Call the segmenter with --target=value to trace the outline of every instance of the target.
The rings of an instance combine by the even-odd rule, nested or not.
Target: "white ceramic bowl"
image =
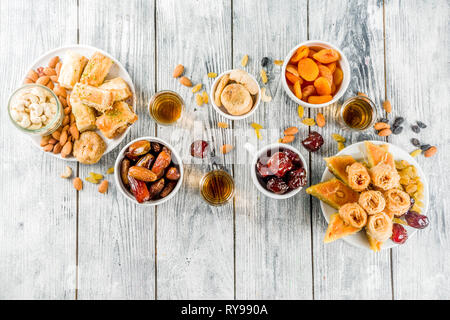
[[[173,146],[163,140],[156,137],[147,136],[141,137],[129,142],[120,152],[116,160],[114,168],[114,174],[117,187],[126,198],[138,205],[145,206],[153,206],[161,204],[171,199],[177,193],[181,186],[183,181],[184,172],[183,168],[183,164],[180,156]],[[121,178],[120,171],[121,162],[125,157],[125,153],[129,146],[135,142],[145,140],[152,142],[157,142],[167,147],[172,153],[172,160],[174,164],[178,165],[179,169],[180,177],[175,187],[169,195],[162,199],[146,201],[142,203],[137,202],[137,201],[133,195],[124,185]]]
[[[283,87],[288,96],[294,101],[304,107],[311,108],[320,108],[328,106],[338,101],[343,95],[348,88],[351,76],[350,66],[348,61],[346,57],[342,51],[333,45],[327,42],[316,40],[309,40],[298,45],[292,49],[284,59],[284,63],[282,67],[282,75],[281,79]],[[333,99],[327,103],[319,104],[311,104],[297,98],[293,92],[289,88],[285,75],[287,66],[290,60],[296,51],[300,46],[309,46],[307,47],[316,46],[326,48],[330,48],[336,50],[339,54],[341,58],[339,61],[340,66],[343,72],[343,79],[339,89],[334,95]]]
[[[274,143],[276,144],[271,144],[265,147],[260,150],[255,154],[251,163],[251,175],[253,182],[259,191],[268,197],[279,200],[289,198],[297,194],[303,187],[298,188],[290,191],[284,194],[276,194],[267,190],[262,186],[257,177],[256,170],[256,164],[259,158],[267,152],[268,150],[281,148],[288,149],[299,155],[300,158],[303,164],[303,168],[305,169],[307,176],[308,174],[308,170],[307,163],[305,159],[301,153],[295,148],[289,145],[280,143]]]
[[[258,93],[257,95],[255,104],[251,110],[247,113],[243,115],[239,116],[235,116],[228,113],[224,107],[220,107],[215,104],[214,99],[214,93],[219,82],[222,76],[223,76],[232,72],[234,70],[229,70],[220,74],[215,80],[211,88],[210,95],[210,100],[215,110],[220,114],[226,118],[232,120],[241,120],[249,117],[256,111],[259,106],[261,97],[261,89],[258,82],[253,76],[249,74],[252,79],[257,83],[258,87]]]

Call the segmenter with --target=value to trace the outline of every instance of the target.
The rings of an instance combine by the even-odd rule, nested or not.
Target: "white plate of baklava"
[[[70,161],[78,161],[82,163],[89,164],[98,162],[102,156],[115,148],[125,137],[131,125],[137,121],[136,108],[136,93],[131,77],[121,63],[107,53],[97,48],[85,45],[72,45],[51,50],[37,59],[30,68],[34,70],[43,66],[47,66],[51,59],[58,55],[61,65],[55,78],[55,85],[64,88],[67,93],[67,104],[71,107],[70,126],[75,123],[79,133],[78,139],[73,139],[73,154],[63,159]],[[31,136],[33,143],[40,148],[42,136]],[[62,159],[60,154],[48,152],[52,155]],[[60,126],[61,131],[68,124]]]

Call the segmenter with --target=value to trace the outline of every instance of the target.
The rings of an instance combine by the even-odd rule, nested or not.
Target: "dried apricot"
[[[332,72],[330,73],[334,73],[336,69],[336,62],[333,62],[329,64],[324,65]]]
[[[323,77],[329,81],[330,85],[330,87],[333,82],[333,75],[329,68],[324,65],[318,65],[319,71],[319,77]]]
[[[310,49],[306,46],[301,46],[301,47],[297,49],[295,53],[291,59],[290,62],[296,63],[297,62],[304,58],[308,57],[309,51]]]
[[[308,57],[311,58],[313,58],[313,55],[317,53],[317,51],[312,49],[309,49]]]
[[[326,64],[328,64],[336,61],[340,59],[339,54],[336,50],[332,49],[323,49],[313,55],[313,58],[321,63]]]
[[[294,92],[295,96],[299,99],[302,99],[302,94],[301,85],[300,81],[296,81],[298,82],[295,82],[294,87]]]
[[[334,95],[336,91],[336,87],[334,83],[334,81],[331,86],[331,94]]]
[[[330,95],[324,95],[322,96],[309,96],[308,99],[308,103],[315,104],[322,104],[331,101],[333,97]]]
[[[297,66],[290,64],[288,66],[287,64],[286,71],[291,73],[297,77],[299,77],[299,75],[298,71]]]
[[[336,68],[335,72],[333,74],[333,81],[337,87],[338,86],[341,84],[341,83],[343,79],[343,73],[341,69],[340,68]]]
[[[318,77],[314,82],[314,86],[316,89],[317,93],[321,96],[326,96],[331,94],[331,83],[324,77]]]
[[[314,81],[317,77],[319,74],[319,69],[317,64],[312,59],[308,58],[303,58],[305,59],[300,60],[298,64],[298,72],[301,77],[307,81]]]
[[[314,95],[316,94],[316,90],[314,86],[315,85],[306,85],[302,90],[302,99],[306,101],[309,96]]]
[[[290,83],[294,84],[298,81],[300,81],[300,85],[301,84],[303,83],[303,80],[299,77],[289,72],[286,72],[286,78]]]

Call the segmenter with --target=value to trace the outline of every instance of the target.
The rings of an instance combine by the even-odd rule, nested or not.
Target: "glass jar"
[[[337,108],[336,113],[336,118],[338,123],[345,129],[352,131],[364,131],[372,127],[378,119],[380,112],[374,102],[368,98],[364,96],[356,96],[345,100],[343,104]]]

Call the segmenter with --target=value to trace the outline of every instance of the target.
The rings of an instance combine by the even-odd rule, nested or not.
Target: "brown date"
[[[152,154],[149,153],[143,156],[137,161],[136,166],[143,167],[150,169],[153,162],[155,158]]]
[[[143,167],[133,166],[128,170],[128,175],[138,180],[148,182],[152,182],[156,180],[157,180],[157,176],[155,173],[148,169]]]
[[[170,194],[175,187],[177,183],[178,182],[173,181],[169,181],[161,192],[160,195],[161,198],[163,198]]]
[[[176,181],[177,180],[180,178],[180,174],[177,168],[175,167],[170,167],[167,171],[165,176],[166,176],[167,179]]]
[[[145,182],[136,179],[130,176],[127,178],[129,179],[131,191],[135,197],[138,202],[141,203],[150,199],[150,196],[149,191]]]
[[[161,150],[161,145],[159,143],[155,142],[151,142],[151,148],[152,152],[156,153],[157,155]]]
[[[136,157],[143,155],[149,152],[151,145],[149,141],[144,140],[140,140],[132,144],[128,149],[126,156],[132,159],[136,159]]]
[[[122,182],[127,186],[129,185],[128,174],[128,173],[130,166],[130,160],[125,158],[122,161],[120,169],[121,179],[122,177]]]
[[[163,178],[151,184],[150,189],[149,187],[150,199],[153,199],[157,197],[162,191],[164,187],[165,183],[164,179]]]
[[[160,175],[163,170],[168,167],[171,162],[171,155],[165,151],[163,149],[157,157],[155,161],[151,170],[152,171],[157,175]]]

